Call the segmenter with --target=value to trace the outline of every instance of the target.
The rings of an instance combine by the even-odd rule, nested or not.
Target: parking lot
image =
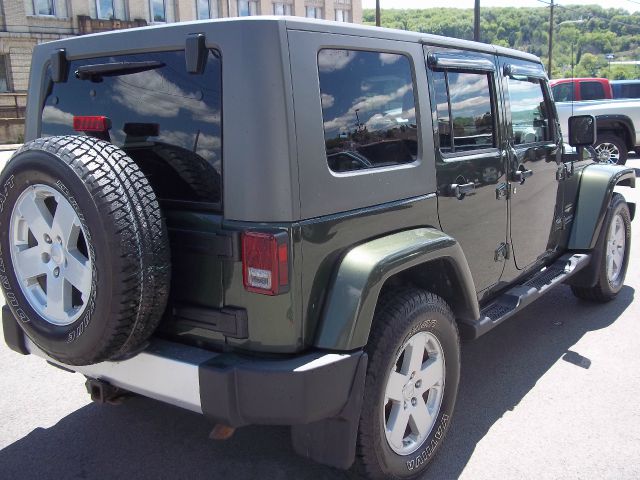
[[[443,479],[548,478],[585,478],[640,479],[640,358],[638,344],[640,336],[640,246],[637,218],[626,285],[613,303],[595,306],[575,299],[566,286],[557,289],[477,341],[463,346],[461,383],[455,417],[447,441],[425,478]],[[289,443],[288,429],[280,427],[250,427],[239,429],[231,439],[220,443],[207,439],[211,425],[198,415],[137,396],[118,406],[90,404],[81,375],[63,372],[34,357],[21,357],[0,342],[0,417],[0,479],[137,478],[332,479],[346,478],[346,474],[296,457]],[[640,160],[636,156],[627,162],[640,173]],[[639,193],[622,191],[637,201]],[[0,161],[11,155],[0,151]]]

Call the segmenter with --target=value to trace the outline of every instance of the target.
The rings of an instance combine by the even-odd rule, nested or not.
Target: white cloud
[[[71,127],[73,124],[73,115],[69,113],[63,111],[55,107],[48,105],[43,110],[42,117],[42,121],[44,122],[62,125]]]
[[[335,97],[329,94],[322,93],[321,96],[321,103],[323,108],[329,108],[333,106],[335,102]]]
[[[324,49],[318,55],[318,68],[321,73],[328,73],[344,69],[356,56],[356,52],[346,50]]]

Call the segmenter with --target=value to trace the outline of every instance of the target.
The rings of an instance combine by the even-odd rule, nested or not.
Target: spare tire
[[[147,179],[132,159],[122,150],[108,142],[85,136],[61,136],[37,139],[26,144],[15,153],[0,176],[0,278],[7,302],[26,335],[41,349],[54,359],[69,365],[83,365],[124,358],[139,351],[156,328],[165,309],[169,291],[170,265],[168,237],[157,199]]]

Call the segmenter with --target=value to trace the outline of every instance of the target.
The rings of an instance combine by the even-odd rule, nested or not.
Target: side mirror
[[[592,146],[596,140],[596,118],[592,115],[579,115],[570,117],[568,121],[568,129],[569,145],[573,147],[579,147]]]

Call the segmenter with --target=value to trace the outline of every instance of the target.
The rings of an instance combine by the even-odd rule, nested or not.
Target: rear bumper
[[[339,415],[347,404],[366,368],[358,368],[361,361],[366,367],[366,354],[361,351],[337,354],[319,351],[284,359],[253,358],[227,353],[222,354],[163,340],[154,340],[149,347],[132,358],[117,362],[107,362],[86,366],[68,366],[51,359],[23,334],[6,305],[3,309],[3,327],[6,341],[11,348],[21,353],[35,354],[58,366],[136,393],[203,414],[212,420],[236,427],[251,424],[294,425],[307,424]]]

